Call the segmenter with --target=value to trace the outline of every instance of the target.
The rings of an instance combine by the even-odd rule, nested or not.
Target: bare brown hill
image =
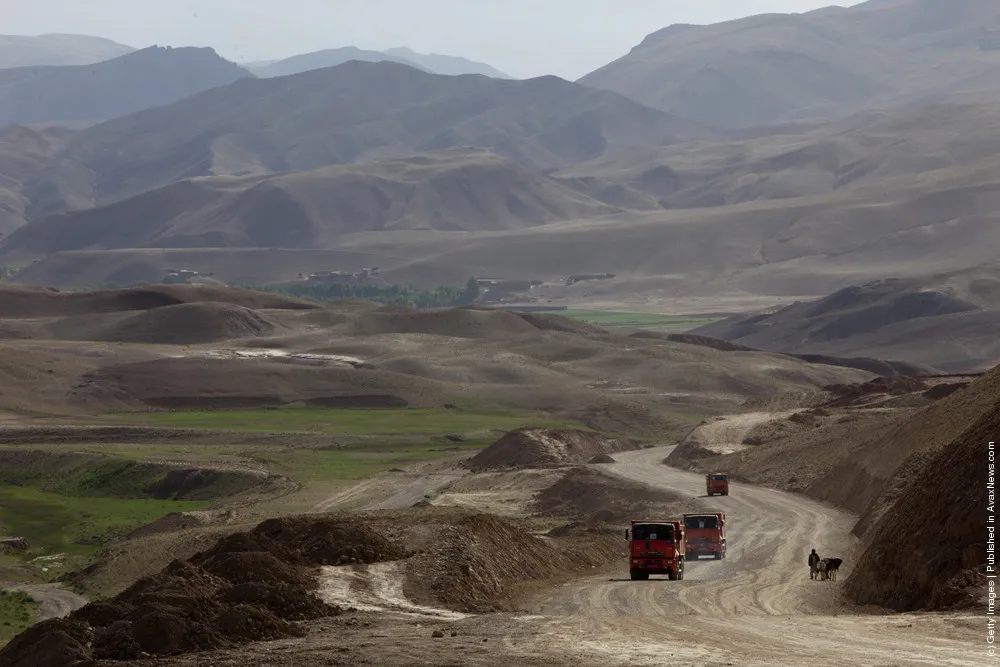
[[[994,381],[991,393],[992,403],[986,401],[982,415],[926,462],[878,521],[872,525],[861,556],[845,585],[846,594],[861,604],[878,604],[901,611],[979,606],[984,596],[987,556],[986,509],[995,493],[987,488],[987,447],[1000,431],[1000,393]]]
[[[35,36],[9,35],[0,35],[0,68],[44,66],[85,65],[109,60],[133,52],[133,48],[102,38],[85,35],[61,34],[50,34]]]
[[[969,270],[912,279],[882,281],[846,288],[818,301],[796,303],[773,313],[739,316],[699,328],[695,333],[721,338],[744,345],[787,353],[831,355],[862,354],[867,356],[905,360],[930,366],[946,372],[976,372],[991,368],[1000,362],[1000,345],[995,334],[1000,324],[1000,266],[988,265]]]
[[[54,338],[65,340],[109,341],[131,343],[166,344],[187,345],[268,336],[280,331],[284,328],[260,313],[239,305],[207,301],[164,306],[135,313],[69,317],[52,323],[48,327]]]
[[[46,318],[146,310],[184,304],[211,302],[223,303],[256,309],[312,310],[320,307],[316,303],[264,292],[220,286],[164,285],[136,288],[82,292],[63,292],[56,289],[32,285],[4,283],[0,285],[0,317],[13,319],[20,318]]]
[[[607,179],[631,191],[654,198],[659,205],[670,208],[692,208],[733,205],[749,201],[810,196],[848,189],[882,180],[971,164],[994,156],[1000,148],[1000,114],[992,96],[983,95],[967,103],[946,102],[874,117],[860,116],[852,120],[780,132],[724,142],[694,142],[672,147],[649,146],[605,156],[557,172],[561,177],[582,179],[593,178]]]
[[[992,248],[1000,243],[1000,230],[992,216],[997,204],[997,158],[969,166],[922,173],[813,197],[765,201],[685,211],[633,212],[605,218],[486,233],[404,231],[344,237],[331,250],[365,266],[378,266],[391,281],[435,284],[464,282],[469,275],[559,281],[578,273],[616,273],[616,279],[547,290],[548,298],[617,301],[683,293],[687,298],[750,295],[815,298],[852,284],[889,277],[918,277],[930,271],[951,272],[996,260]],[[65,252],[25,269],[24,280],[63,285],[84,275],[110,275],[150,261],[140,249],[116,254]],[[293,279],[302,270],[292,255],[278,253],[254,265],[235,259],[247,249],[227,253],[175,252],[174,257],[204,265],[214,261],[217,280],[228,281],[251,270],[260,277],[252,282]],[[0,242],[0,263],[6,257]]]
[[[772,353],[728,352],[667,341],[630,338],[553,315],[524,317],[512,312],[468,308],[434,311],[382,308],[367,302],[314,304],[251,291],[204,286],[161,287],[76,294],[20,287],[0,288],[2,351],[0,359],[0,409],[66,412],[169,408],[231,408],[294,404],[333,407],[439,407],[447,403],[538,413],[581,422],[609,432],[650,435],[687,429],[688,415],[736,408],[748,395],[760,397],[779,392],[815,392],[825,385],[854,383],[869,379],[869,373],[800,361]],[[185,344],[183,352],[166,344]]]
[[[597,217],[622,212],[551,179],[535,174],[484,150],[458,149],[417,156],[264,177],[219,177],[181,181],[108,206],[44,218],[5,238],[4,256],[12,260],[39,257],[66,250],[157,247],[185,248],[206,247],[272,247],[318,249],[335,246],[344,234],[406,230],[431,230],[477,232],[523,228],[555,221]]]
[[[744,127],[786,120],[844,116],[862,108],[883,108],[946,99],[992,86],[988,73],[998,63],[998,54],[981,45],[985,27],[997,25],[999,8],[989,0],[964,0],[951,11],[935,0],[909,0],[894,2],[874,0],[849,8],[831,7],[801,14],[767,14],[706,26],[673,26],[652,34],[625,56],[582,78],[581,83],[620,92],[645,104],[721,127]]]
[[[211,48],[168,48],[150,47],[99,63],[69,66],[27,67],[0,69],[0,125],[64,121],[100,121],[123,116],[145,109],[165,105],[218,86],[224,86],[251,75],[247,71],[217,55]]]
[[[551,76],[523,81],[499,80],[477,75],[447,76],[428,74],[400,64],[350,61],[341,66],[270,79],[244,79],[161,108],[151,109],[79,131],[57,168],[39,178],[45,184],[70,182],[78,196],[86,195],[99,204],[114,202],[182,179],[210,175],[240,175],[313,169],[381,157],[473,145],[485,147],[523,166],[536,169],[560,167],[625,148],[713,135],[701,126],[640,105],[617,94],[571,83]],[[39,187],[33,200],[39,215],[67,210],[66,195]],[[72,175],[81,168],[92,170],[96,177],[90,183],[78,183]]]

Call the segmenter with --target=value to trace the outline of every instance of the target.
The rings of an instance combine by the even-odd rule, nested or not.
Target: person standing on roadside
[[[810,568],[810,579],[815,579],[818,572],[818,565],[821,560],[814,547],[811,552],[808,559],[808,563]]]

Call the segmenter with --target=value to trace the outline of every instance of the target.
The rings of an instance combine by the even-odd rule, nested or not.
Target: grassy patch
[[[25,593],[6,591],[0,591],[0,646],[5,645],[11,639],[32,624],[38,605],[35,600]]]
[[[553,311],[552,313],[585,321],[594,324],[607,327],[619,327],[653,329],[689,330],[718,321],[714,318],[702,318],[691,316],[682,316],[651,313],[643,313],[574,309]]]
[[[147,496],[150,490],[166,473],[162,466],[140,463],[134,460],[112,459],[103,460],[69,454],[59,459],[45,459],[28,466],[9,467],[0,471],[0,486],[32,486],[64,496],[85,497],[141,498]]]
[[[26,538],[33,558],[63,554],[70,556],[88,556],[101,547],[119,539],[136,527],[153,521],[171,512],[199,509],[207,504],[199,502],[64,496],[32,487],[0,486],[0,526],[3,532]]]
[[[277,408],[271,409],[212,411],[178,411],[126,416],[125,420],[132,424],[139,423],[151,426],[240,431],[300,431],[350,435],[398,435],[468,434],[498,429],[506,431],[526,426],[550,428],[582,428],[579,424],[563,420],[544,418],[522,413],[434,408],[430,409],[336,409],[314,408]]]
[[[348,446],[342,448],[325,450],[309,449],[292,450],[285,452],[259,452],[254,455],[254,459],[265,464],[270,469],[303,481],[359,480],[396,467],[402,468],[408,465],[435,460],[451,454],[477,451],[488,443],[483,440],[451,444],[420,442],[404,443],[398,442]]]

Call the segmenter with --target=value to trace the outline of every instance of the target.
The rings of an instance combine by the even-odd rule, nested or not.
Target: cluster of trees
[[[259,290],[290,295],[301,298],[319,301],[333,301],[347,299],[362,299],[385,304],[400,304],[415,308],[445,308],[462,306],[472,304],[480,294],[480,287],[475,278],[470,278],[464,286],[445,285],[429,290],[422,290],[412,287],[395,285],[351,284],[330,283],[326,284],[296,284],[277,286],[251,287]]]

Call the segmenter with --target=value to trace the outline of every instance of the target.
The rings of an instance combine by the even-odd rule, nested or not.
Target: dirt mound
[[[259,525],[254,532],[294,549],[307,563],[318,565],[338,565],[348,563],[370,563],[394,560],[406,557],[406,551],[364,523],[310,518],[285,518],[268,520]]]
[[[467,464],[473,471],[496,469],[559,466],[585,463],[595,456],[629,450],[636,448],[631,443],[605,438],[595,433],[573,430],[523,428],[508,433],[471,459]]]
[[[54,619],[41,622],[27,629],[0,649],[0,663],[6,667],[73,667],[86,665],[92,654],[87,645],[93,640],[93,632],[87,624],[77,621],[61,619]]]
[[[665,492],[630,481],[609,476],[597,470],[582,467],[573,469],[553,485],[537,494],[534,499],[534,511],[544,516],[559,517],[586,524],[620,523],[644,514],[674,514],[695,508],[695,503],[681,495]]]
[[[606,454],[598,454],[587,461],[588,464],[611,464],[615,463],[615,459],[610,456]]]
[[[281,326],[257,312],[245,307],[228,303],[210,302],[180,304],[151,309],[88,333],[85,328],[76,338],[114,342],[187,345],[265,336],[273,334]]]
[[[283,296],[243,289],[218,286],[166,285],[137,288],[83,292],[61,292],[52,288],[4,283],[0,288],[0,318],[24,318],[57,317],[154,309],[188,303],[217,302],[256,309],[306,310],[319,308],[318,304]]]
[[[499,310],[486,310],[471,308],[459,308],[439,311],[412,311],[392,312],[384,311],[367,313],[359,317],[353,325],[356,334],[426,334],[462,338],[503,339],[518,335],[537,334],[539,329],[517,314]]]
[[[424,603],[439,605],[459,611],[479,613],[516,608],[517,598],[539,582],[569,577],[575,573],[608,563],[619,557],[622,539],[609,536],[590,538],[585,546],[576,538],[563,542],[557,539],[544,539],[533,535],[518,522],[483,513],[448,520],[435,529],[433,546],[409,561],[408,580],[404,590],[409,598]]]
[[[292,518],[268,520],[249,532],[232,534],[186,561],[175,561],[158,574],[143,578],[110,600],[90,603],[71,615],[71,621],[42,625],[25,632],[0,653],[0,663],[17,667],[40,665],[73,665],[78,661],[94,659],[133,660],[144,654],[165,656],[231,647],[248,642],[302,636],[305,632],[294,622],[338,614],[340,609],[326,604],[314,595],[319,565],[347,562],[370,562],[399,557],[405,551],[364,525],[327,519]]]
[[[985,582],[987,482],[987,445],[1000,431],[1000,392],[993,393],[994,403],[985,415],[930,459],[879,520],[873,524],[863,553],[845,586],[846,594],[861,604],[878,604],[902,611],[922,609],[943,609],[975,605],[979,598],[978,591]]]

